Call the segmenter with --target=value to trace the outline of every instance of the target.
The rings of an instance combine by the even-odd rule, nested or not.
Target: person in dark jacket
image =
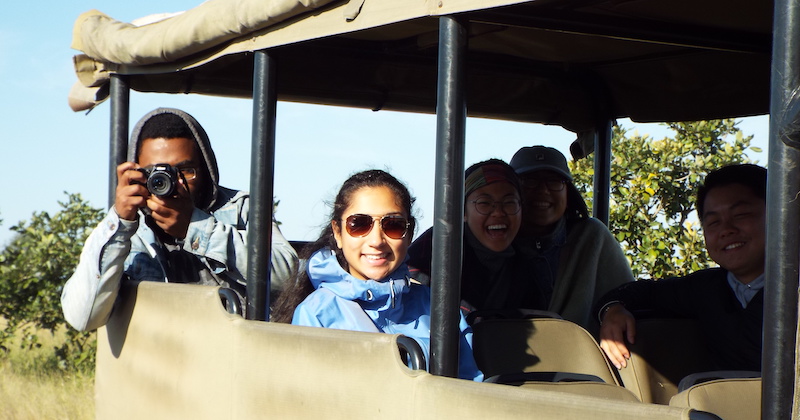
[[[519,177],[522,189],[522,224],[514,245],[528,266],[529,281],[542,291],[545,309],[581,326],[594,335],[598,334],[599,324],[592,311],[594,303],[607,292],[634,280],[629,263],[620,245],[605,225],[599,220],[589,216],[586,204],[576,186],[564,155],[556,149],[543,146],[532,146],[519,149],[509,162]]]
[[[766,169],[755,165],[739,164],[724,167],[710,173],[697,194],[697,207],[709,255],[721,267],[701,270],[686,276],[657,281],[642,280],[624,285],[608,293],[598,301],[596,308],[601,325],[600,345],[617,368],[625,367],[630,356],[625,340],[633,344],[636,334],[636,316],[673,317],[696,319],[706,338],[706,344],[714,358],[715,368],[721,370],[740,370],[761,371],[761,359],[764,271],[765,261]]]
[[[547,306],[545,291],[537,289],[537,283],[530,281],[531,266],[519,258],[513,244],[522,222],[521,187],[513,168],[501,159],[491,159],[471,165],[465,172],[465,216],[461,284],[461,308],[464,313],[481,310],[526,309],[545,310]],[[421,282],[426,284],[430,282],[431,269],[433,228],[430,228],[414,241],[408,251],[412,275]]]

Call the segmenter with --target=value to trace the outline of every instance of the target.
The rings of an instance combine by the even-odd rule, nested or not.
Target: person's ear
[[[338,221],[332,220],[331,223],[331,227],[333,232],[337,247],[340,249],[342,248],[342,233]]]

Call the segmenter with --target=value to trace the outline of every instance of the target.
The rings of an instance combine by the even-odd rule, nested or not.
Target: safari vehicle
[[[210,0],[182,14],[138,28],[93,11],[80,16],[75,25],[73,47],[83,52],[75,61],[81,83],[72,93],[75,108],[87,108],[111,96],[110,198],[113,202],[114,166],[125,159],[130,90],[246,97],[253,99],[253,126],[247,318],[225,312],[217,288],[153,283],[128,284],[108,325],[99,331],[96,379],[97,418],[531,418],[698,419],[759,414],[766,419],[797,418],[800,412],[795,356],[797,328],[799,145],[797,88],[800,82],[799,1],[626,0],[304,0]],[[592,366],[578,369],[548,363],[553,352],[543,346],[566,336],[575,348],[587,335],[555,320],[496,325],[526,329],[528,347],[550,371],[593,375],[601,381],[526,381],[523,386],[455,380],[457,317],[461,255],[465,119],[469,116],[558,125],[576,133],[576,154],[593,154],[595,162],[594,215],[607,223],[611,128],[616,118],[628,117],[635,121],[683,121],[766,114],[770,113],[767,277],[762,378],[709,381],[710,406],[692,399],[660,401],[644,386],[636,388],[610,368],[594,342],[572,358]],[[277,100],[437,114],[435,237],[432,344],[428,371],[409,368],[398,349],[413,355],[415,349],[399,336],[308,328],[268,322],[270,224],[271,217]],[[483,369],[503,371],[488,338]],[[500,330],[476,324],[488,337]],[[672,380],[652,378],[661,388]]]

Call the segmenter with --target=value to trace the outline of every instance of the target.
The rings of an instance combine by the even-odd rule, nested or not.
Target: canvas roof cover
[[[74,59],[80,82],[71,94],[74,109],[87,109],[105,97],[110,73],[127,74],[133,90],[251,97],[254,51],[268,49],[278,67],[278,95],[280,100],[416,112],[435,112],[438,44],[438,16],[454,14],[465,23],[468,31],[467,108],[470,116],[555,124],[577,131],[593,128],[598,121],[628,116],[635,121],[683,121],[768,113],[771,48],[772,2],[736,0],[541,0],[530,1],[488,0],[304,0],[210,0],[187,12],[139,27],[114,20],[93,10],[80,16],[75,23],[72,46],[83,53]]]

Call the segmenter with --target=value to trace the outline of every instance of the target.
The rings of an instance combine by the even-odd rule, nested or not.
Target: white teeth
[[[507,225],[503,224],[494,224],[496,225],[491,225],[487,226],[487,229],[490,230],[498,230],[507,229]]]
[[[382,254],[376,254],[378,255],[370,254],[365,254],[366,259],[375,260],[386,258],[386,254],[384,253]]]
[[[724,247],[724,250],[729,250],[733,249],[738,248],[744,245],[744,243],[740,242],[736,243],[734,243]]]

